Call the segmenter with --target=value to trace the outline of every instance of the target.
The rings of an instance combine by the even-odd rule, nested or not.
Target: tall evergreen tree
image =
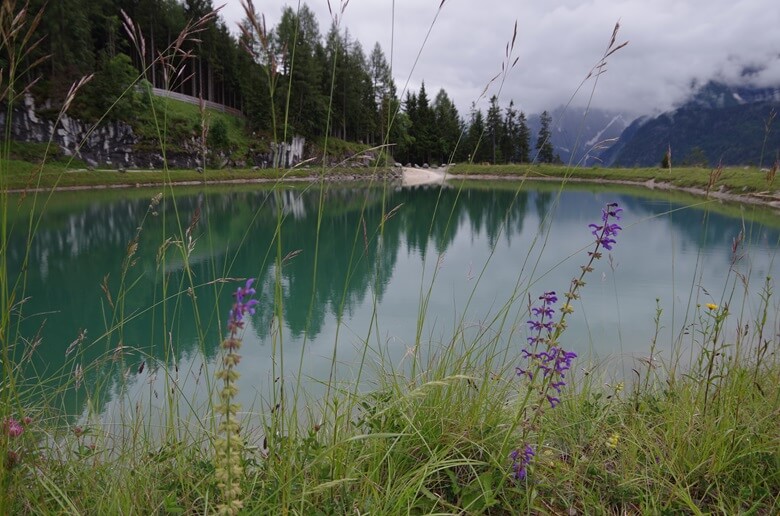
[[[500,146],[502,155],[504,162],[516,162],[517,158],[519,143],[519,139],[517,119],[517,113],[514,107],[514,102],[511,100],[509,105],[506,109],[503,124],[502,134]]]
[[[391,101],[395,95],[395,87],[393,83],[391,71],[381,47],[377,41],[374,47],[369,58],[369,68],[374,101],[375,134],[374,139],[375,142],[383,142],[386,135],[390,128],[390,124],[395,112],[391,111]]]
[[[485,125],[482,111],[476,108],[475,104],[472,105],[470,121],[466,139],[466,150],[468,151],[469,161],[476,163],[487,161],[488,155],[490,151],[484,143],[483,139],[485,130]]]
[[[372,105],[374,101],[368,64],[360,42],[355,40],[349,44],[349,51],[346,57],[346,74],[349,79],[345,82],[346,86],[345,95],[347,130],[347,138],[365,143],[369,142],[374,129],[374,122]]]
[[[327,100],[321,89],[323,69],[319,49],[321,45],[321,37],[315,16],[305,3],[297,12],[290,7],[285,7],[280,22],[275,31],[276,46],[280,53],[279,59],[281,63],[279,89],[279,102],[287,114],[288,128],[285,132],[289,138],[294,134],[301,134],[310,137],[321,134],[324,129]]]
[[[39,51],[50,55],[45,65],[39,68],[39,72],[45,72],[48,68],[47,81],[38,87],[44,89],[43,95],[58,102],[64,99],[71,85],[94,70],[96,63],[96,51],[91,36],[90,14],[93,6],[86,0],[60,0],[56,2],[47,2],[43,0],[35,0],[30,3],[30,11],[35,14],[42,8],[44,13],[38,32],[39,36],[46,36]]]
[[[460,138],[462,129],[458,112],[456,107],[443,88],[436,95],[433,106],[436,133],[435,158],[441,163],[447,163],[452,159]]]
[[[430,105],[424,82],[423,82],[417,97],[417,101],[416,120],[413,119],[412,131],[415,138],[416,160],[422,163],[429,163],[436,144],[434,113]]]
[[[537,161],[541,163],[552,163],[555,159],[553,146],[551,140],[551,128],[552,118],[546,110],[540,115],[540,128],[535,147],[537,151]]]
[[[417,160],[416,153],[417,145],[415,125],[419,123],[417,104],[417,94],[407,91],[406,97],[404,101],[404,109],[407,121],[406,134],[402,145],[399,149],[404,161],[412,162]]]
[[[490,100],[490,104],[487,112],[486,129],[486,139],[491,151],[490,158],[491,163],[495,164],[503,161],[502,159],[500,146],[502,137],[502,123],[501,110],[498,104],[498,100],[497,96],[493,95]]]
[[[517,161],[521,163],[529,163],[531,160],[531,132],[528,126],[526,116],[524,112],[520,111],[518,118],[518,125],[517,132],[518,136]]]

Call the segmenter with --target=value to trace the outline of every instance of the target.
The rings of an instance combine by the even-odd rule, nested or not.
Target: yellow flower
[[[618,444],[619,438],[620,437],[618,433],[613,433],[606,441],[606,446],[609,448],[615,449],[616,448]]]
[[[708,303],[705,305],[707,309],[713,311],[718,309],[720,307],[717,305],[712,303]]]

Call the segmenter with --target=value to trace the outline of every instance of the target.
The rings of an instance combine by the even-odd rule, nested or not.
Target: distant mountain
[[[571,163],[575,165],[590,165],[597,161],[598,155],[606,148],[615,143],[628,124],[625,116],[620,113],[596,109],[591,109],[586,113],[584,108],[570,107],[566,109],[559,107],[550,112],[553,121],[552,126],[552,141],[555,151],[564,163]],[[529,115],[528,124],[532,134],[531,146],[533,150],[540,127],[540,114]]]
[[[698,164],[713,166],[720,162],[726,165],[757,165],[762,162],[765,167],[773,162],[780,150],[780,118],[775,119],[768,134],[765,129],[773,111],[780,114],[780,88],[753,88],[746,86],[736,87],[710,81],[694,93],[689,100],[676,109],[653,118],[647,117],[637,119],[627,127],[616,144],[601,153],[599,157],[607,165],[630,167],[635,166],[658,166],[667,150],[671,148],[673,165]]]

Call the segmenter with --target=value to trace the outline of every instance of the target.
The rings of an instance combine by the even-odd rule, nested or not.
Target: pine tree
[[[546,110],[540,115],[540,128],[535,147],[537,151],[537,161],[541,163],[552,163],[554,160],[554,149],[551,140],[551,128],[552,118]]]
[[[491,163],[495,164],[502,161],[501,155],[500,144],[502,136],[502,127],[501,110],[498,104],[497,96],[493,95],[490,100],[490,105],[487,112],[486,129],[486,140],[490,147],[490,159]]]
[[[281,51],[281,76],[279,92],[289,104],[288,119],[289,127],[286,132],[288,137],[294,134],[301,134],[310,137],[320,134],[325,126],[326,99],[322,94],[321,88],[323,69],[318,54],[318,48],[321,44],[318,24],[311,10],[304,3],[297,13],[290,7],[285,8],[280,22],[275,31],[277,46]]]
[[[472,104],[471,117],[466,140],[467,150],[469,153],[469,161],[475,163],[485,162],[489,151],[483,141],[485,129],[484,119],[481,110],[477,109],[475,104]]]
[[[449,97],[444,89],[441,89],[436,96],[433,106],[436,133],[435,156],[440,163],[447,163],[452,159],[461,134],[461,127],[460,118],[456,107]]]
[[[500,147],[503,159],[503,162],[516,162],[518,153],[519,141],[519,135],[517,119],[517,112],[514,108],[514,102],[511,100],[509,105],[506,109],[503,124],[502,134]]]
[[[530,156],[531,154],[531,133],[527,123],[527,119],[525,114],[522,110],[518,116],[518,127],[517,131],[518,137],[517,161],[521,163],[529,163],[531,160]]]
[[[395,90],[390,69],[381,47],[377,41],[372,51],[369,60],[369,70],[373,95],[373,115],[375,119],[375,131],[374,142],[383,142],[394,113],[390,111],[391,99],[395,94]]]
[[[431,161],[431,157],[436,141],[435,115],[430,106],[424,82],[423,81],[417,99],[417,119],[415,125],[412,127],[416,141],[416,145],[417,159],[423,163],[427,163]]]

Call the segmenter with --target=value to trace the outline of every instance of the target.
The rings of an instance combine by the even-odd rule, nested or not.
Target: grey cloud
[[[592,102],[595,107],[622,111],[635,115],[653,113],[671,108],[690,93],[690,83],[718,79],[733,83],[749,82],[761,86],[780,85],[780,11],[771,0],[656,0],[525,1],[491,0],[446,0],[415,68],[411,69],[439,6],[440,0],[395,0],[394,73],[400,91],[408,79],[410,87],[416,90],[424,79],[430,93],[444,87],[465,116],[471,103],[478,99],[486,83],[499,71],[515,21],[519,24],[514,56],[519,57],[518,65],[507,74],[500,96],[505,104],[511,99],[529,113],[565,104],[604,51],[615,23],[620,20],[621,28],[617,41],[630,40],[629,45],[609,58],[607,73],[599,77]],[[390,0],[351,0],[341,22],[369,50],[377,40],[389,58],[392,29]],[[256,8],[265,12],[269,26],[277,23],[284,1],[256,1]],[[331,23],[326,0],[313,0],[307,3],[318,17],[323,34]],[[222,14],[231,26],[242,18],[239,0],[229,0]],[[593,82],[586,83],[573,103],[584,106],[590,96]],[[498,81],[487,95],[498,93]],[[746,68],[756,72],[745,77]],[[335,10],[340,2],[331,0]]]

